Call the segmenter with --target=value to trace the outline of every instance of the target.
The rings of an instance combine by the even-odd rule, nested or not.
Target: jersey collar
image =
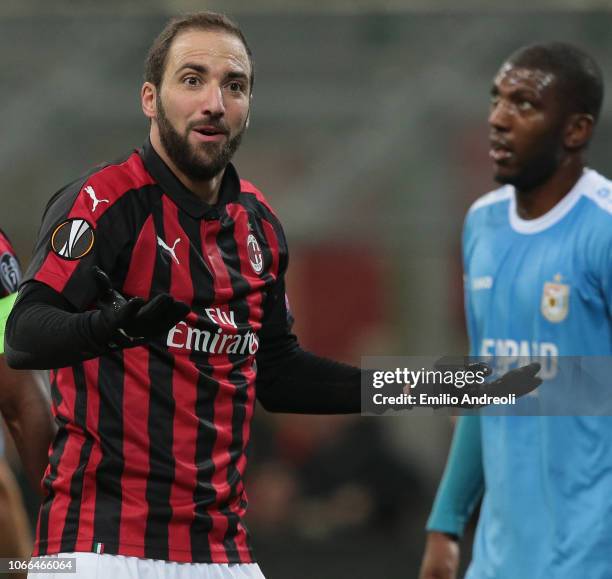
[[[523,219],[518,215],[516,199],[516,192],[514,187],[508,186],[512,191],[509,207],[509,221],[511,226],[516,232],[524,234],[533,234],[541,232],[556,224],[567,215],[580,199],[590,185],[593,177],[596,174],[594,170],[584,168],[582,175],[569,192],[552,208],[546,213],[538,218],[529,220]]]
[[[240,193],[240,181],[236,170],[230,162],[227,166],[222,181],[219,193],[219,199],[216,205],[211,205],[201,200],[181,182],[155,151],[148,138],[139,153],[147,170],[163,190],[180,208],[193,217],[201,218],[208,214],[215,215],[218,208],[237,199]]]

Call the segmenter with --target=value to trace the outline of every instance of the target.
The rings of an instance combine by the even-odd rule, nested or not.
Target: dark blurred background
[[[23,263],[27,264],[45,203],[57,189],[100,161],[111,160],[143,143],[148,129],[139,104],[142,64],[147,48],[170,14],[207,8],[226,12],[240,23],[255,55],[256,73],[251,128],[235,161],[242,175],[263,189],[283,221],[290,245],[289,295],[303,346],[316,352],[358,364],[361,356],[455,354],[465,353],[461,287],[460,234],[464,212],[474,199],[494,187],[487,155],[486,126],[490,81],[503,59],[522,44],[545,40],[565,40],[582,46],[600,61],[610,89],[612,62],[612,12],[587,10],[585,2],[535,3],[541,10],[525,12],[474,1],[460,10],[451,2],[265,2],[53,2],[5,0],[0,7],[0,47],[2,139],[0,143],[0,225],[13,240]],[[452,426],[447,416],[387,418],[271,416],[261,409],[256,412],[248,484],[251,505],[248,520],[262,568],[269,579],[416,578],[426,517],[445,458]],[[609,175],[607,145],[612,139],[612,107],[608,98],[590,155],[591,166]],[[28,506],[36,512],[36,501],[29,493]]]

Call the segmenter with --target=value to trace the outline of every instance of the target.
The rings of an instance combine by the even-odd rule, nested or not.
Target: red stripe
[[[149,443],[148,430],[150,387],[148,364],[149,357],[148,349],[144,347],[137,347],[123,350],[125,374],[122,412],[123,420],[123,450],[124,468],[121,479],[122,498],[119,537],[119,544],[131,546],[134,550],[131,555],[144,557],[145,532],[148,513],[148,505],[146,497],[147,482],[149,473]]]
[[[35,275],[33,279],[40,282],[44,283],[52,288],[57,292],[62,293],[65,287],[78,265],[80,261],[69,261],[61,258],[51,250],[47,255],[42,265]]]
[[[122,496],[122,505],[119,538],[123,553],[126,546],[130,547],[130,555],[143,557],[148,509],[148,503],[146,497],[147,482],[149,474],[149,445],[148,428],[150,399],[149,350],[145,347],[124,349],[124,385],[122,414],[123,418],[123,449],[124,469],[121,480]],[[150,296],[157,252],[156,235],[152,215],[145,222],[133,249],[127,275],[122,290],[126,296],[138,296],[148,299]]]
[[[38,514],[35,535],[35,539],[32,554],[33,558],[34,557],[40,556],[40,543],[41,539],[40,532],[41,519],[42,505],[39,509]]]
[[[169,545],[169,556],[171,560],[184,560],[186,549],[191,549],[191,536],[190,531],[195,511],[193,496],[197,483],[196,444],[199,421],[196,414],[197,388],[199,372],[196,366],[189,358],[188,351],[174,351],[173,396],[175,403],[175,411],[173,423],[173,454],[175,461],[175,475],[170,494],[170,504],[172,508],[172,517],[169,523],[168,535]],[[178,208],[164,195],[163,201],[164,235],[166,245],[173,247],[178,263],[170,255],[171,273],[170,294],[175,298],[191,305],[193,301],[193,282],[190,269],[189,240],[185,232],[180,226],[178,219]]]
[[[152,214],[145,221],[133,248],[130,262],[128,268],[128,272],[122,290],[125,296],[138,296],[148,299],[150,293],[157,252],[156,247],[157,243],[155,229]]]
[[[78,465],[82,446],[85,440],[82,433],[74,423],[74,413],[76,394],[73,370],[67,369],[57,373],[57,383],[62,392],[63,400],[61,406],[61,413],[69,420],[66,428],[69,434],[57,468],[57,476],[52,485],[54,496],[49,512],[48,523],[48,533],[47,550],[52,553],[59,551],[63,531],[70,502],[70,487],[73,474]]]
[[[76,550],[90,551],[93,541],[94,517],[96,497],[96,470],[102,458],[101,446],[98,433],[99,413],[100,404],[98,387],[99,359],[97,358],[83,362],[87,392],[86,428],[94,440],[91,452],[84,472],[83,485]]]

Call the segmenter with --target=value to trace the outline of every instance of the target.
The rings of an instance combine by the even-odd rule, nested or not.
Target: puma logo
[[[92,199],[93,203],[93,207],[92,212],[95,212],[96,209],[99,203],[110,203],[108,199],[98,199],[96,195],[95,191],[92,186],[87,186],[83,189],[89,196]]]
[[[175,251],[176,245],[181,241],[181,237],[176,239],[171,247],[166,244],[164,240],[157,236],[157,242],[160,247],[168,252],[177,265],[181,265],[176,255]]]

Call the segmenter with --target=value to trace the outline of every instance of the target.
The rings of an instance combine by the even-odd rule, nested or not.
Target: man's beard
[[[246,123],[237,135],[226,141],[224,145],[220,147],[218,143],[204,143],[194,146],[189,143],[188,136],[191,129],[189,125],[184,135],[179,134],[167,117],[158,93],[157,98],[157,121],[161,142],[167,154],[179,170],[192,181],[207,181],[215,177],[223,171],[239,147],[246,128]],[[198,154],[198,150],[206,154],[204,155]],[[209,123],[215,125],[214,120]]]
[[[548,155],[531,164],[529,167],[513,175],[495,175],[495,180],[501,184],[508,184],[514,186],[517,191],[522,192],[528,192],[538,187],[550,179],[551,176],[555,173],[559,166],[560,162],[558,158],[552,155]]]
[[[563,154],[559,144],[562,138],[562,125],[556,131],[552,131],[548,136],[539,143],[538,154],[532,156],[530,161],[524,163],[522,168],[518,172],[513,175],[495,175],[495,180],[502,184],[511,184],[518,192],[528,192],[533,190],[548,181],[557,170],[562,162]]]

